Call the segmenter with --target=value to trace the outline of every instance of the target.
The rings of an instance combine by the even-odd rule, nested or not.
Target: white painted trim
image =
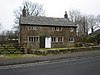
[[[51,48],[51,37],[45,37],[45,48]]]
[[[29,41],[29,37],[34,37],[32,38],[37,37],[38,37],[38,41],[37,42],[39,42],[39,36],[28,36],[28,42],[34,42],[36,41]]]

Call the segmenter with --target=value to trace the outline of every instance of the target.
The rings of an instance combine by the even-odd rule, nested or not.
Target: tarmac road
[[[0,75],[100,75],[100,56],[96,56],[96,57],[80,58],[82,59],[78,58],[68,59],[64,59],[54,60],[41,62],[37,63],[33,63],[20,65],[16,65],[10,66],[3,68],[0,69]]]

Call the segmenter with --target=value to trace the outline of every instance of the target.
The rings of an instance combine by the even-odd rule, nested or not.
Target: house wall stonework
[[[31,42],[27,41],[30,40],[28,38],[29,36],[33,36],[42,37],[42,36],[47,37],[63,37],[63,42],[51,42],[51,47],[54,48],[61,48],[73,46],[75,45],[75,43],[76,39],[75,41],[76,35],[76,28],[72,27],[60,27],[62,28],[61,31],[56,31],[52,29],[55,27],[51,26],[41,26],[35,25],[36,29],[34,30],[30,30],[28,29],[29,25],[20,25],[20,42],[23,43],[27,43],[27,46],[33,48],[40,48],[40,40],[39,38],[38,42]],[[69,37],[74,37],[74,42],[70,42],[69,39]]]

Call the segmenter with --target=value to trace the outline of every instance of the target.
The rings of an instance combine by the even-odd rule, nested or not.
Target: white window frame
[[[52,42],[57,42],[63,42],[63,38],[64,37],[58,37],[52,37]],[[59,38],[62,38],[62,40],[60,41]],[[55,41],[54,40],[54,38],[55,38]]]
[[[28,42],[35,42],[39,42],[39,37],[37,36],[28,36]],[[32,41],[30,41],[29,37],[30,38],[32,38]],[[37,37],[37,41],[36,39]]]
[[[63,37],[58,37],[58,42],[63,42]]]
[[[56,37],[52,37],[52,42],[56,42]]]
[[[73,37],[69,37],[69,42],[75,42],[75,38]]]
[[[36,26],[28,26],[28,30],[36,30],[37,29]]]
[[[58,38],[56,37],[53,37],[52,38],[52,42],[53,42],[58,42]],[[55,41],[54,40],[54,38],[55,38]]]
[[[53,27],[53,31],[62,31],[62,27]]]
[[[56,37],[56,42],[58,42],[58,37]]]

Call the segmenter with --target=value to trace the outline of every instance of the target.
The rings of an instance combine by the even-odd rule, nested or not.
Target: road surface
[[[25,64],[17,65],[13,65],[2,67],[0,69],[0,75],[100,75],[100,56],[96,56],[96,57],[80,58],[82,59],[79,58],[67,59],[54,60],[41,62],[35,63]]]

